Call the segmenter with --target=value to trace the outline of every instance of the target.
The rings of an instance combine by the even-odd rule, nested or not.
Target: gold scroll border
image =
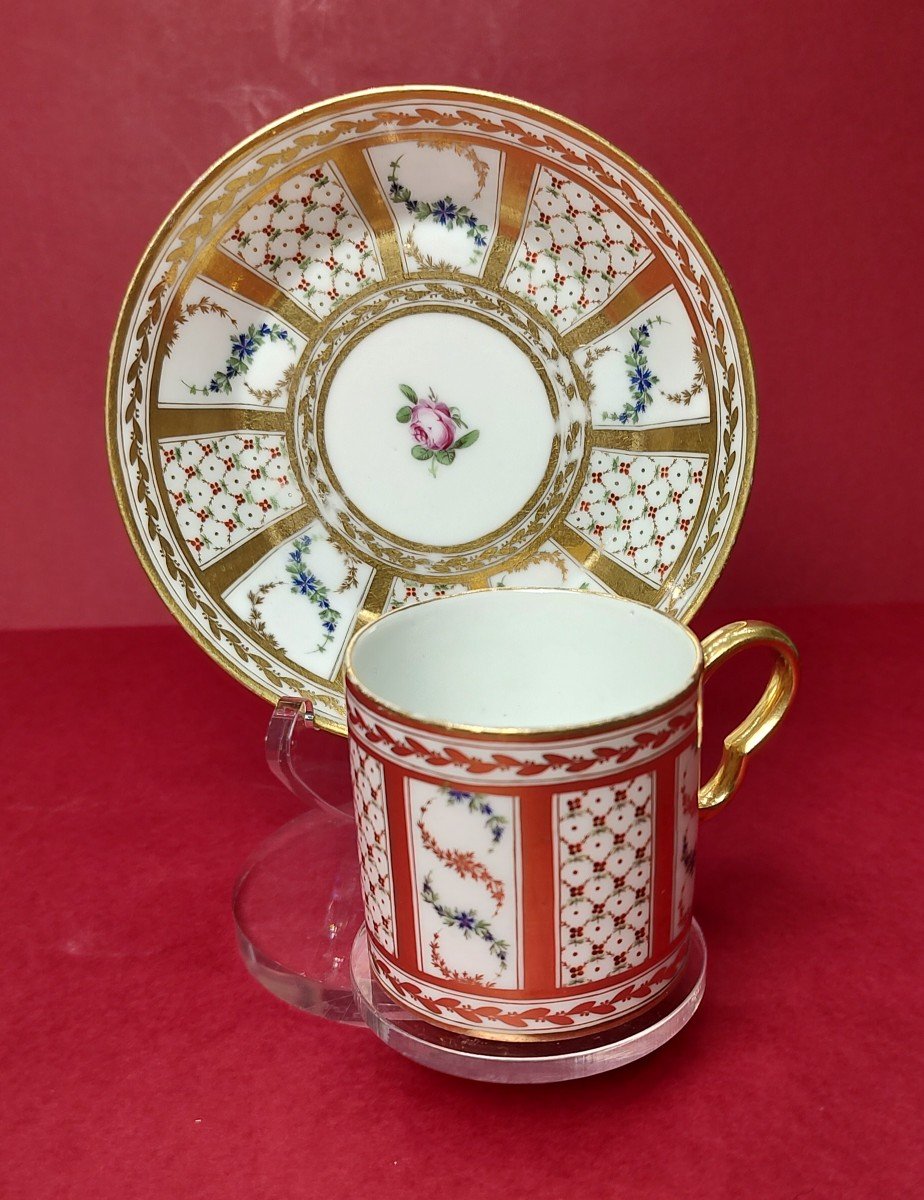
[[[700,314],[714,337],[714,349],[724,377],[719,397],[728,422],[721,438],[727,461],[718,473],[718,496],[706,519],[706,544],[697,546],[686,566],[686,575],[667,600],[666,611],[678,613],[683,595],[699,581],[701,586],[683,613],[692,616],[719,574],[736,538],[747,501],[756,449],[757,415],[753,370],[746,334],[732,292],[719,264],[684,211],[642,167],[593,132],[546,109],[494,93],[415,86],[369,90],[339,97],[301,110],[253,134],[218,161],[185,194],[153,238],[135,272],[123,303],[112,343],[107,381],[107,445],[118,504],[137,555],[170,610],[211,656],[247,686],[271,701],[287,691],[300,692],[304,685],[286,675],[244,643],[233,629],[221,628],[219,613],[199,594],[158,527],[158,512],[149,495],[150,471],[138,452],[144,436],[137,414],[144,395],[140,377],[150,358],[152,336],[159,325],[164,299],[184,261],[194,253],[197,239],[206,237],[215,220],[231,208],[237,193],[260,182],[280,160],[290,161],[304,148],[324,148],[346,131],[367,133],[387,123],[400,129],[430,124],[438,128],[473,127],[479,132],[500,134],[586,169],[601,182],[621,193],[634,213],[650,225],[658,241],[674,255],[680,272],[701,296]],[[582,138],[638,177],[662,203],[705,262],[726,308],[741,359],[748,437],[737,498],[718,554],[704,575],[705,560],[720,540],[718,525],[731,500],[729,482],[738,452],[731,449],[731,438],[741,417],[736,364],[728,361],[727,327],[715,311],[709,278],[695,269],[685,245],[673,237],[657,210],[649,209],[627,181],[615,178],[592,153],[577,154],[551,135],[528,132],[507,117],[498,122],[464,110],[449,115],[421,107],[427,98],[437,101],[471,101],[504,106],[528,117],[537,116],[565,133]],[[364,119],[332,121],[327,130],[295,137],[289,147],[260,159],[248,174],[229,180],[221,196],[202,205],[197,219],[178,231],[186,206],[269,134],[303,123],[307,114],[339,111],[375,97],[417,100],[414,115],[380,112]],[[199,636],[205,631],[173,598],[130,509],[119,444],[120,415],[132,431],[127,463],[138,471],[137,499],[144,509],[150,543],[161,553],[164,573],[181,586],[191,611],[198,610],[218,646]],[[130,394],[123,416],[120,412],[121,390],[115,380],[128,342],[131,317],[139,305],[144,282],[165,241],[175,235],[180,243],[165,258],[169,265],[144,298],[149,303],[133,334],[138,347],[124,375]],[[277,689],[268,688],[230,661],[221,641],[232,647],[242,663],[250,663]],[[344,713],[342,698],[322,684],[321,690],[336,712]],[[322,718],[318,723],[342,733],[342,723]]]

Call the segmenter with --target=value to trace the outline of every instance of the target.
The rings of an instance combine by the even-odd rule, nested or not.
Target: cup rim
[[[505,589],[487,587],[469,589],[462,593],[420,600],[412,607],[466,600],[469,596],[495,593],[518,594],[588,596],[614,603],[642,608],[680,629],[693,644],[696,660],[691,676],[665,700],[613,717],[575,723],[524,727],[474,724],[429,717],[402,707],[383,698],[359,680],[352,664],[356,643],[382,623],[408,610],[403,607],[382,615],[351,635],[344,656],[344,677],[347,693],[353,692],[362,700],[371,702],[381,713],[430,731],[471,735],[494,740],[509,738],[526,741],[544,741],[553,736],[574,738],[636,724],[644,717],[654,717],[675,707],[698,688],[704,669],[704,657],[701,642],[689,627],[670,615],[625,597],[598,592],[580,592],[548,587],[529,587]],[[347,718],[348,732],[350,725],[348,710]]]

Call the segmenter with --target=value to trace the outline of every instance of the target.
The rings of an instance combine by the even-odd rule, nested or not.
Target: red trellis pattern
[[[393,953],[395,949],[395,927],[393,889],[388,849],[388,836],[382,766],[377,760],[365,754],[355,743],[350,743],[350,758],[356,811],[361,880],[364,899],[367,927],[371,935],[387,950]]]
[[[643,774],[618,786],[606,786],[557,796],[560,895],[560,985],[575,986],[598,982],[641,965],[649,954],[653,783],[652,774]]]

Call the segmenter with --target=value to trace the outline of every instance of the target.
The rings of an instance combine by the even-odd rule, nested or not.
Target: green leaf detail
[[[445,465],[449,465],[454,461],[455,455],[455,451],[451,449],[438,451],[435,456],[438,463]]]
[[[410,421],[412,413],[412,409],[410,405],[400,408],[396,415],[396,419],[401,423],[407,423]]]
[[[472,445],[479,437],[479,430],[471,430],[455,441],[451,449],[454,450],[465,448]]]
[[[422,461],[428,460],[433,457],[433,452],[420,445],[415,445],[411,450],[412,456],[416,459]]]
[[[405,384],[400,384],[400,390],[402,393],[412,404],[416,404],[418,401],[417,395],[413,388]]]

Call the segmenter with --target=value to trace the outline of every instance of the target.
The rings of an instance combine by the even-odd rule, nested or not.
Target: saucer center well
[[[421,546],[448,547],[477,542],[521,517],[553,467],[557,425],[554,394],[537,358],[501,328],[475,315],[430,311],[396,315],[353,341],[331,375],[317,415],[330,479],[345,500],[375,526],[394,537]]]

